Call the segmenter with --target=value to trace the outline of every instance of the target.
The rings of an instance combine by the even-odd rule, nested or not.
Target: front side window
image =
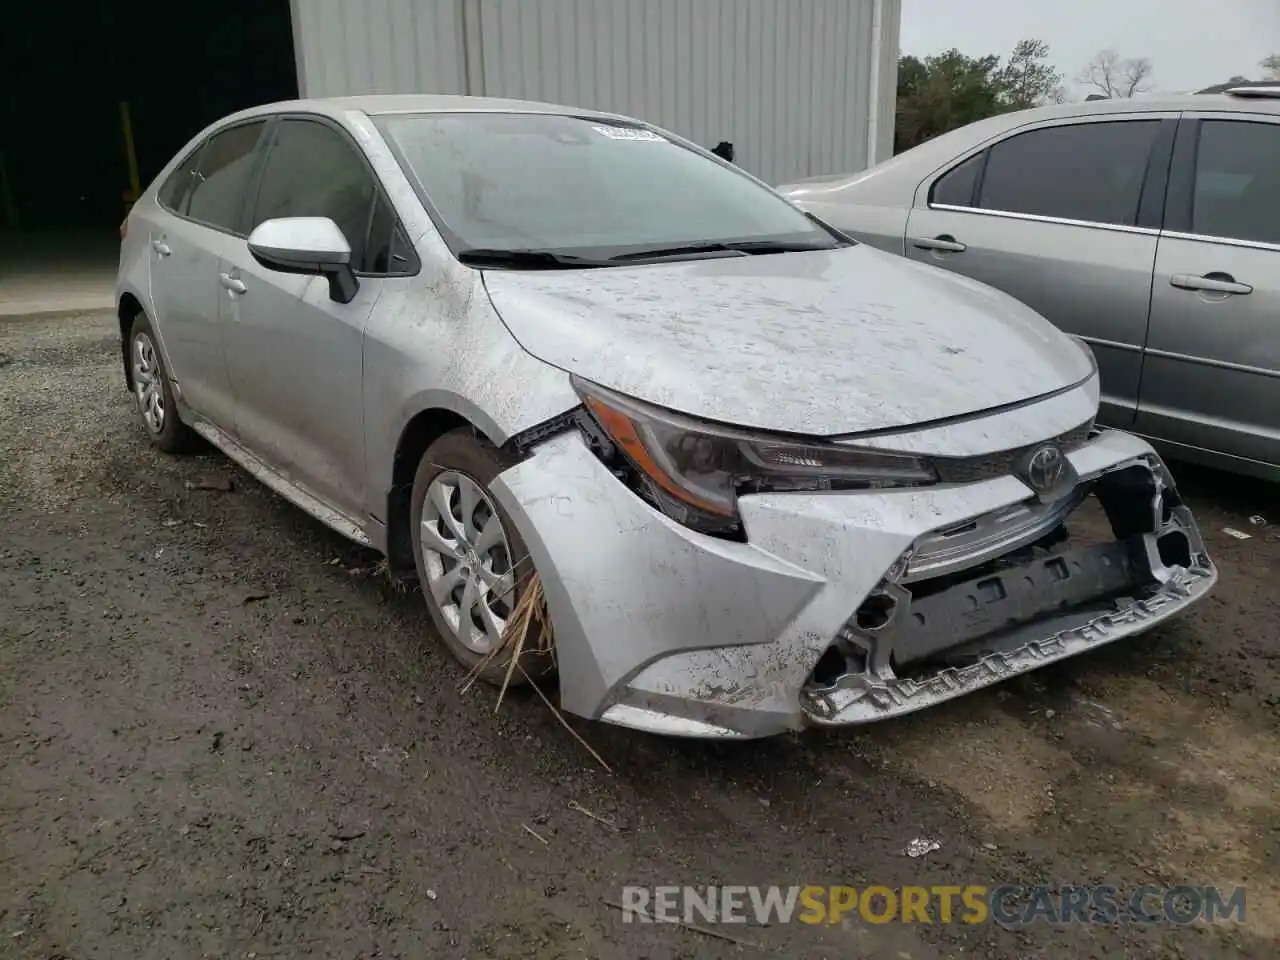
[[[239,125],[215,134],[199,152],[186,203],[186,215],[202,223],[232,232],[238,232],[245,191],[252,169],[255,149],[265,126],[264,120]]]
[[[394,211],[386,197],[380,195],[376,201],[370,220],[364,266],[365,272],[372,274],[396,275],[415,271],[415,256]]]
[[[364,270],[367,239],[376,191],[372,176],[352,145],[337,131],[318,121],[286,118],[280,122],[266,159],[251,220],[253,228],[265,220],[286,217],[329,217],[342,231],[352,249],[351,263],[356,270]]]
[[[983,175],[977,205],[985,209],[1099,223],[1131,226],[1136,224],[1148,162],[1160,129],[1160,120],[1123,120],[1052,126],[1018,134],[992,146]]]
[[[1280,125],[1260,122],[1221,120],[1201,121],[1192,212],[1192,232],[1201,235],[1280,244]]]
[[[804,249],[837,247],[842,243],[781,198],[744,175],[645,128],[563,115],[462,112],[383,116],[378,124],[394,147],[411,182],[415,181],[454,253],[467,249],[539,251],[590,257],[599,262],[621,254],[735,243],[752,245],[755,252],[765,252],[765,244],[791,243]]]

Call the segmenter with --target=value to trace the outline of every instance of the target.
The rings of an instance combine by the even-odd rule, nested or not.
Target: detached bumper
[[[748,543],[726,542],[687,530],[648,506],[604,468],[576,433],[558,435],[496,480],[492,488],[519,527],[543,581],[557,636],[563,708],[573,713],[658,733],[721,738],[758,737],[812,725],[856,724],[904,714],[1149,628],[1202,598],[1217,578],[1190,513],[1178,500],[1165,468],[1144,440],[1108,431],[1068,454],[1080,482],[1069,497],[1044,505],[1012,474],[978,482],[908,490],[747,496],[739,501]],[[1104,500],[1115,532],[1095,548],[1073,543],[1046,549],[1088,491]]]

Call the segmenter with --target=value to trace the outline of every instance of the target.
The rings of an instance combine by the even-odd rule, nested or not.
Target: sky
[[[1260,80],[1259,60],[1271,53],[1280,53],[1280,0],[983,0],[902,0],[901,52],[922,57],[954,47],[971,57],[994,53],[1006,56],[1020,38],[1038,38],[1050,44],[1049,58],[1065,77],[1069,91],[1081,98],[1089,90],[1074,83],[1074,78],[1098,51],[1113,46],[1123,57],[1149,57],[1154,67],[1152,79],[1156,92],[1193,91],[1240,75]]]

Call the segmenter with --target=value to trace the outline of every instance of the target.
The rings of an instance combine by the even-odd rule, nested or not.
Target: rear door
[[[1154,280],[1151,322],[1137,424],[1138,431],[1184,447],[1188,456],[1207,449],[1237,459],[1237,467],[1262,464],[1280,466],[1280,116],[1224,113],[1187,117],[1180,130],[1171,174],[1166,228],[1159,241]]]
[[[258,120],[217,131],[171,175],[157,195],[160,208],[150,224],[150,282],[157,329],[169,363],[171,377],[178,383],[184,403],[223,430],[233,431],[233,399],[220,327],[218,274],[220,258],[245,244],[241,212],[265,121]]]
[[[354,300],[345,304],[331,300],[326,279],[277,272],[257,264],[243,242],[224,256],[220,269],[224,286],[222,307],[239,434],[250,449],[293,482],[355,520],[364,517],[364,450],[362,384],[362,344],[365,325],[391,268],[386,258],[396,220],[372,170],[352,139],[335,124],[320,117],[284,117],[274,125],[252,207],[250,226],[279,217],[319,216],[332,218],[348,239],[359,287]]]
[[[1089,342],[1097,358],[1102,378],[1101,422],[1128,427],[1135,417],[1150,301],[1150,290],[1169,156],[1177,123],[1176,114],[1130,114],[1075,118],[1020,129],[969,156],[922,184],[906,226],[906,255],[986,282],[1025,302],[1060,328]]]

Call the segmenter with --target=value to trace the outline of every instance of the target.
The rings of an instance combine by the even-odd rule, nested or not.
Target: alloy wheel
[[[134,335],[132,352],[133,356],[132,369],[135,396],[139,411],[148,430],[156,436],[164,430],[166,414],[161,370],[157,351],[151,338],[145,331]]]
[[[458,471],[443,471],[431,480],[423,503],[419,539],[428,581],[426,588],[459,641],[471,652],[483,657],[499,646],[514,605],[515,579],[507,536],[494,502],[477,481]]]

